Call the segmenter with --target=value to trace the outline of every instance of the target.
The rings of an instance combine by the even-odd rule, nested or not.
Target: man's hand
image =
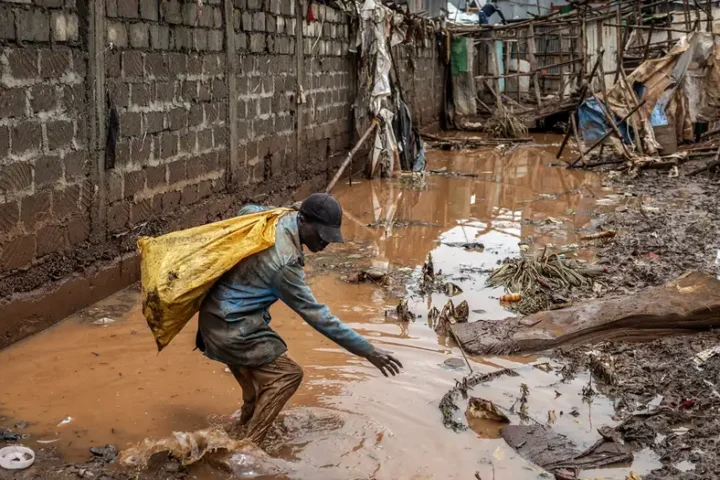
[[[388,373],[394,376],[400,373],[400,370],[403,366],[400,361],[388,352],[376,348],[373,353],[369,354],[366,358],[370,362],[383,373],[385,377],[388,377]]]

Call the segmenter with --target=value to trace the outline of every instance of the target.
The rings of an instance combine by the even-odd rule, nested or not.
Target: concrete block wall
[[[51,261],[53,257],[88,240],[90,225],[90,206],[94,197],[94,185],[88,181],[89,164],[87,126],[86,82],[87,58],[80,35],[78,11],[75,1],[53,0],[27,0],[22,2],[0,2],[0,230],[2,234],[0,268],[3,275],[30,270],[36,264]],[[26,288],[36,288],[41,282],[29,277],[25,283]]]
[[[187,206],[225,190],[225,172],[228,159],[227,109],[228,93],[225,77],[224,32],[223,7],[220,0],[209,1],[200,12],[195,2],[148,0],[108,0],[107,8],[105,77],[110,109],[115,109],[119,117],[119,136],[115,148],[116,163],[106,175],[108,211],[107,232],[113,234],[125,231],[162,214],[170,214],[182,206]]]
[[[349,15],[322,5],[314,4],[315,22],[306,23],[307,2],[299,0],[205,0],[199,12],[197,0],[0,0],[0,305],[7,318],[0,323],[0,348],[41,329],[139,279],[136,239],[141,235],[156,235],[233,216],[239,205],[247,201],[283,203],[302,188],[305,193],[323,188],[356,139],[353,106],[357,90],[357,57],[348,51],[352,37]],[[405,95],[419,125],[431,125],[439,118],[443,71],[429,39],[424,45],[395,47]],[[358,155],[356,166],[366,161]]]

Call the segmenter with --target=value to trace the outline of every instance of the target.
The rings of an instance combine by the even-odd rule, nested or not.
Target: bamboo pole
[[[538,78],[538,68],[537,59],[535,55],[536,51],[536,43],[534,29],[534,25],[530,24],[528,27],[528,52],[529,60],[533,74],[533,86],[538,107],[542,107]]]

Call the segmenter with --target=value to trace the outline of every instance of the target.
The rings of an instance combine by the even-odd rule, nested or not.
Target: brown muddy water
[[[470,321],[497,321],[510,315],[496,300],[502,292],[484,287],[487,271],[507,256],[518,256],[522,248],[541,249],[548,245],[588,259],[593,253],[566,247],[578,243],[578,230],[589,224],[609,193],[595,174],[550,167],[557,146],[526,146],[508,150],[491,148],[467,152],[428,152],[428,168],[446,173],[426,175],[425,180],[358,180],[337,187],[335,193],[347,212],[343,228],[348,243],[310,259],[309,280],[317,297],[328,304],[333,312],[380,347],[395,352],[406,367],[400,376],[386,379],[368,363],[350,355],[319,334],[283,305],[272,307],[273,325],[288,343],[290,355],[306,369],[304,383],[289,404],[271,452],[292,464],[288,478],[471,479],[479,471],[482,478],[541,479],[539,470],[516,455],[498,436],[497,425],[474,422],[472,429],[458,434],[443,427],[437,405],[443,394],[468,372],[457,347],[447,338],[438,336],[426,323],[429,306],[443,307],[447,297],[420,298],[408,290],[410,309],[420,317],[404,326],[383,313],[397,304],[396,288],[342,282],[338,263],[381,266],[411,273],[414,282],[428,253],[432,253],[436,267],[465,291],[452,300],[470,302]],[[22,442],[34,449],[56,447],[67,461],[86,461],[89,447],[112,443],[123,449],[146,438],[163,438],[175,431],[193,431],[218,422],[240,408],[241,390],[224,366],[193,352],[196,324],[192,323],[159,355],[140,311],[138,286],[120,292],[50,329],[0,352],[0,416],[8,426],[22,420],[30,424],[23,432],[32,435]],[[529,387],[528,415],[542,424],[554,419],[552,427],[584,448],[598,440],[597,427],[614,424],[612,402],[599,395],[590,405],[582,401],[581,391],[588,381],[587,374],[562,384],[557,363],[548,372],[543,357],[503,358],[471,358],[473,370],[489,372],[499,367],[516,367],[521,377],[503,377],[474,389],[473,395],[491,400],[507,411],[518,401],[522,382]],[[585,473],[592,478],[624,478],[631,469],[641,475],[658,465],[652,454],[640,453],[633,464]],[[190,469],[195,478],[227,478],[202,465]],[[486,246],[482,253],[446,245],[450,242],[481,242]],[[537,140],[557,144],[558,137],[546,136]],[[457,416],[464,418],[464,406]]]

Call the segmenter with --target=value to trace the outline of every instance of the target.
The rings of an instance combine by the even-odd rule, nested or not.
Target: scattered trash
[[[626,480],[642,480],[642,477],[633,471],[632,470],[626,478]]]
[[[60,426],[66,424],[68,424],[73,420],[72,417],[69,416],[65,418],[57,425]]]
[[[466,410],[466,417],[469,419],[473,418],[477,419],[488,420],[509,424],[511,422],[506,415],[491,401],[476,397],[470,397],[467,409]]]
[[[557,420],[557,416],[555,412],[555,410],[549,410],[548,413],[548,423],[551,424],[555,423]]]
[[[35,441],[40,444],[51,444],[59,441],[61,439],[57,438],[59,439],[43,440],[45,439],[39,440]]]
[[[520,293],[509,293],[511,294],[502,295],[499,299],[500,303],[510,303],[517,302],[521,300],[522,296]]]
[[[98,326],[107,326],[110,324],[115,323],[115,319],[114,321],[113,319],[106,317],[93,321],[92,324]]]
[[[580,416],[580,413],[577,407],[573,407],[569,413],[572,416],[576,418]]]
[[[20,440],[22,438],[19,434],[12,432],[8,430],[0,429],[0,441],[9,442],[16,442]]]
[[[719,354],[720,354],[720,345],[702,351],[695,355],[694,362],[698,367],[702,367],[709,359]]]
[[[29,448],[22,446],[11,446],[0,449],[0,467],[1,467],[7,470],[21,470],[29,467],[35,462],[35,453]]]
[[[227,373],[232,373],[232,372],[229,367],[225,367],[224,372]]]
[[[117,448],[113,445],[106,445],[103,447],[91,447],[90,451],[94,457],[104,462],[109,464],[114,462],[117,457],[119,453]]]
[[[452,369],[461,370],[459,369],[464,369],[466,364],[463,360],[459,358],[453,357],[454,358],[449,358],[444,361],[443,365]]]
[[[19,429],[23,429],[28,427],[28,422],[24,421],[20,421],[15,424],[15,428]]]

